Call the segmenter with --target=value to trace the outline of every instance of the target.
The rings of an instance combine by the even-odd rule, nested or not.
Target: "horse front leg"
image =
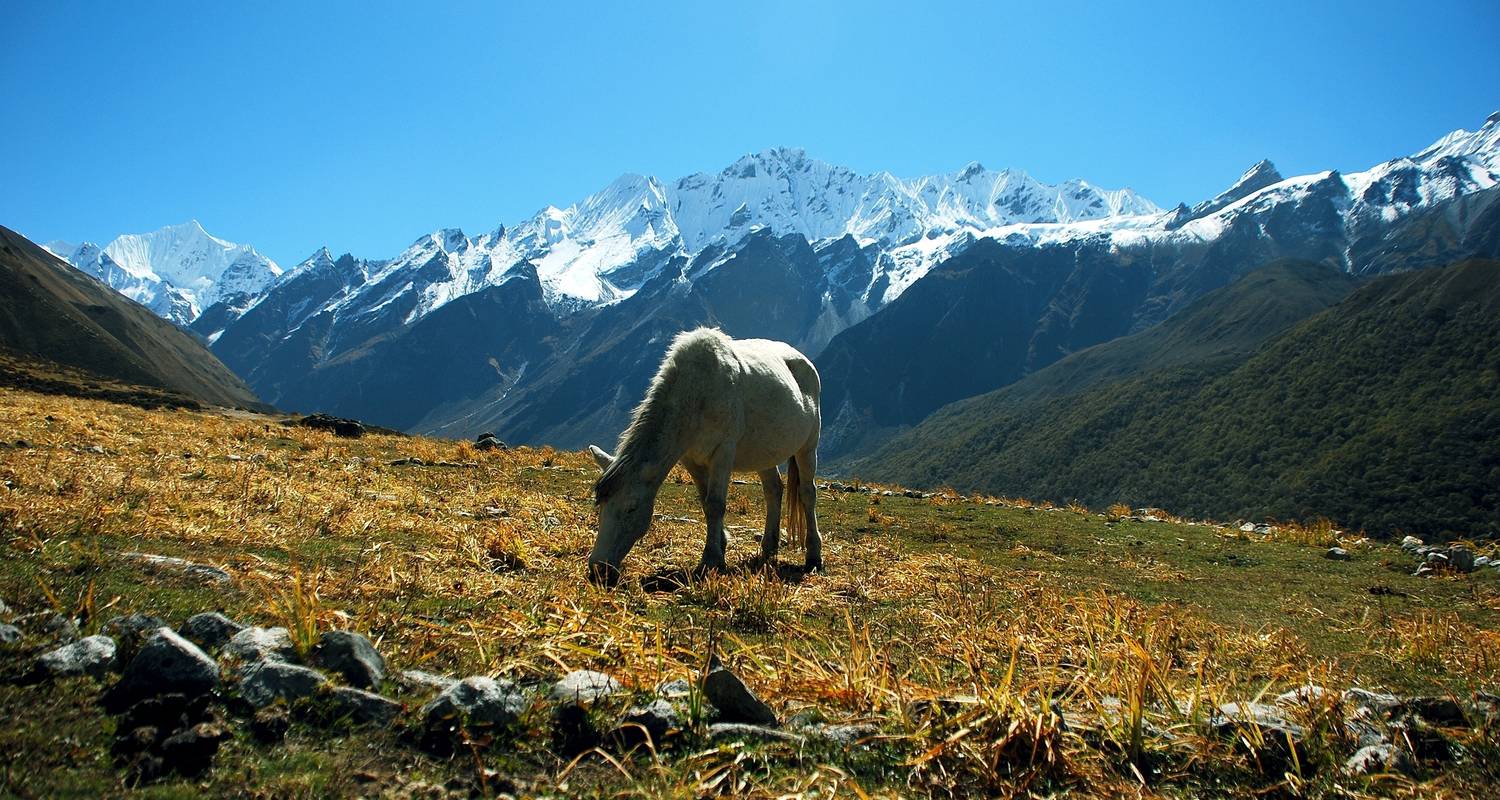
[[[761,543],[763,560],[768,564],[774,564],[779,548],[780,521],[783,495],[783,481],[777,468],[773,467],[758,473],[763,487],[766,506],[766,518],[765,527]]]
[[[724,526],[724,519],[727,508],[727,498],[733,461],[733,449],[727,448],[716,455],[708,468],[700,489],[700,495],[707,526],[705,548],[699,569],[702,573],[710,570],[723,571],[726,566],[727,537]]]

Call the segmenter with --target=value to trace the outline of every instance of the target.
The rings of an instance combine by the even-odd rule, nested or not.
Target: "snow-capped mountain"
[[[263,294],[283,271],[277,264],[248,245],[237,244],[209,235],[196,220],[184,224],[168,226],[150,233],[121,235],[102,248],[90,242],[75,246],[62,241],[46,244],[48,250],[175,323],[187,326],[205,309],[219,302],[245,304]]]

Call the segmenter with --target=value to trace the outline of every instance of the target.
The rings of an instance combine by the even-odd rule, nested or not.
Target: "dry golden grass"
[[[590,490],[595,470],[587,455],[542,449],[478,452],[465,443],[374,435],[352,441],[244,415],[155,411],[8,391],[0,393],[0,430],[33,446],[0,451],[0,530],[10,563],[0,587],[12,604],[148,611],[179,617],[210,602],[261,624],[285,624],[302,647],[331,626],[367,631],[397,667],[542,680],[574,668],[600,668],[637,690],[698,673],[712,640],[726,661],[785,716],[809,710],[830,721],[875,721],[883,733],[859,751],[798,753],[785,748],[706,747],[674,756],[580,766],[522,747],[537,790],[635,796],[979,796],[1078,791],[1103,797],[1229,792],[1473,794],[1473,784],[1439,776],[1428,784],[1397,781],[1334,789],[1309,772],[1266,772],[1252,757],[1201,732],[1211,704],[1316,682],[1340,686],[1362,681],[1348,660],[1298,625],[1326,627],[1370,657],[1468,689],[1494,687],[1500,674],[1500,634],[1455,612],[1425,607],[1254,621],[1216,619],[1195,604],[1147,599],[1151,587],[1213,583],[1162,557],[1128,551],[1108,565],[1108,579],[1070,580],[1076,541],[1112,535],[1089,509],[942,493],[923,501],[823,492],[827,574],[739,569],[660,592],[646,591],[638,578],[694,564],[703,544],[701,523],[687,478],[677,471],[665,486],[653,531],[626,561],[631,577],[614,592],[581,581],[595,523]],[[947,542],[966,533],[965,522],[930,515],[990,513],[1007,525],[1019,518],[1100,527],[997,544],[1009,568]],[[233,591],[217,597],[166,574],[148,581],[112,556],[130,550],[181,556],[222,566],[237,578]],[[729,517],[732,546],[748,562],[763,511],[758,484],[732,486]],[[1274,537],[1313,544],[1329,541],[1331,524]],[[84,592],[66,570],[81,564],[100,571]],[[1486,584],[1474,603],[1494,609],[1494,589]],[[1212,528],[1184,528],[1176,536],[1216,537]],[[1109,509],[1110,524],[1131,515],[1124,507]],[[427,466],[391,466],[416,457]]]

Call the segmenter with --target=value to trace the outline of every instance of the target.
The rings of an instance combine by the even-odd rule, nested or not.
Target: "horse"
[[[708,531],[698,572],[724,570],[727,542],[723,520],[732,471],[758,472],[765,495],[766,517],[761,553],[766,564],[774,563],[778,551],[783,493],[787,499],[789,541],[805,547],[805,569],[813,571],[822,569],[822,551],[815,510],[816,451],[821,424],[819,375],[809,359],[786,343],[760,339],[736,340],[713,328],[699,328],[676,335],[641,403],[637,406],[613,456],[592,444],[589,449],[603,471],[594,488],[600,528],[588,562],[589,580],[610,587],[619,581],[622,560],[649,529],[657,493],[674,465],[680,463],[695,482]],[[783,462],[787,464],[785,486],[777,467]]]

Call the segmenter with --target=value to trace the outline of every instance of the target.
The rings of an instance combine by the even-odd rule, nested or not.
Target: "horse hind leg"
[[[763,487],[766,506],[766,522],[761,544],[763,560],[768,563],[773,563],[779,550],[780,522],[783,494],[783,481],[777,468],[773,467],[758,473]]]
[[[823,566],[821,539],[817,524],[816,511],[816,445],[814,444],[795,454],[789,466],[789,478],[796,476],[789,489],[796,493],[796,508],[792,513],[800,513],[800,521],[805,539],[805,566],[808,571],[820,571]]]

